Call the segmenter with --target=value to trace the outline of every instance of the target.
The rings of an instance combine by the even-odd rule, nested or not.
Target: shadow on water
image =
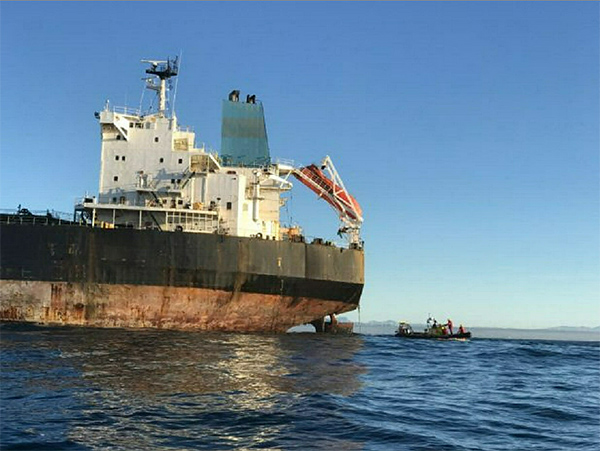
[[[218,449],[249,446],[288,447],[318,424],[311,423],[310,404],[315,410],[328,409],[335,411],[335,398],[350,396],[361,388],[360,376],[367,370],[353,358],[364,344],[360,336],[322,336],[314,334],[293,334],[279,335],[181,332],[172,331],[39,327],[3,323],[1,330],[3,378],[2,403],[5,408],[3,435],[4,444],[30,445],[35,450],[43,443],[67,449],[115,447],[119,449],[168,448]],[[337,445],[351,449],[361,446],[345,439]],[[35,412],[23,411],[23,400],[34,406]]]
[[[60,334],[71,334],[71,340],[61,340],[58,357],[79,370],[83,378],[103,388],[112,387],[150,395],[223,393],[241,391],[267,395],[279,393],[323,393],[349,395],[360,388],[358,376],[364,369],[351,359],[363,344],[359,337],[334,337],[311,334],[275,335],[214,333],[189,333],[164,331],[84,330],[78,329]]]

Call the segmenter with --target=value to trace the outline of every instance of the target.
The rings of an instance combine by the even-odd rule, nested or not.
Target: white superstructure
[[[101,165],[98,197],[87,197],[75,206],[76,216],[94,227],[152,229],[201,233],[214,233],[277,240],[303,240],[299,227],[280,227],[280,208],[287,201],[281,194],[293,188],[288,178],[293,175],[331,205],[337,212],[341,221],[340,234],[346,234],[352,247],[362,247],[360,232],[362,213],[357,202],[346,190],[329,157],[324,160],[320,169],[313,165],[297,168],[287,164],[273,164],[259,152],[268,152],[262,105],[256,105],[255,96],[248,96],[246,103],[239,103],[239,91],[231,91],[227,107],[228,117],[224,116],[227,133],[222,135],[228,139],[228,152],[232,152],[230,143],[239,138],[242,142],[242,155],[225,155],[226,163],[203,145],[197,146],[194,130],[179,125],[175,114],[168,111],[168,79],[178,74],[177,60],[158,61],[142,60],[151,66],[145,71],[152,76],[146,80],[146,88],[156,92],[158,99],[157,111],[144,114],[136,109],[113,107],[107,102],[103,111],[95,113],[101,128]],[[262,159],[259,164],[231,166],[231,161],[241,161],[253,152]],[[248,125],[250,129],[244,136],[240,129]],[[320,170],[327,169],[329,177]],[[255,139],[263,140],[256,145]]]
[[[285,165],[275,164],[257,168],[222,166],[216,153],[212,153],[203,146],[196,146],[195,133],[188,128],[179,126],[176,115],[166,113],[166,79],[177,74],[177,66],[172,62],[152,61],[154,75],[159,78],[159,83],[148,81],[148,87],[157,91],[160,98],[158,112],[144,115],[138,110],[111,107],[107,101],[103,111],[96,114],[101,128],[101,166],[98,198],[86,198],[78,208],[95,226],[110,227],[154,228],[166,231],[183,231],[205,233],[217,232],[237,236],[257,236],[272,239],[280,239],[279,211],[282,201],[280,194],[292,188],[292,184],[287,180],[293,168]],[[171,70],[164,77],[167,63]]]

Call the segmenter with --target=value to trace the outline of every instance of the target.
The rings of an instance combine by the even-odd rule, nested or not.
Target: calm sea
[[[600,343],[580,342],[476,339],[466,342],[410,341],[387,336],[321,336],[305,333],[279,335],[203,333],[57,328],[4,324],[0,326],[1,360],[1,449],[63,450],[240,449],[461,450],[600,450]]]

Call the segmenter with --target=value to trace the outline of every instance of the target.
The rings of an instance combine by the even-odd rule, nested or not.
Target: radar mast
[[[159,84],[155,84],[154,79],[150,78],[146,80],[147,84],[147,88],[158,92],[159,96],[159,110],[158,112],[160,117],[164,117],[166,110],[166,92],[167,88],[166,84],[166,80],[178,75],[178,56],[173,59],[167,59],[166,61],[158,60],[142,60],[141,62],[150,64],[150,67],[144,71],[148,74],[154,75],[159,78],[160,82]]]

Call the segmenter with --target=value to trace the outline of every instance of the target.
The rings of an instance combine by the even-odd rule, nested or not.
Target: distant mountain
[[[397,321],[389,320],[385,321],[370,321],[361,323],[364,325],[371,326],[395,326],[399,323]]]
[[[587,332],[591,332],[600,331],[600,326],[593,327],[579,326],[560,326],[548,328],[516,328],[494,327],[484,327],[472,326],[476,328],[511,330],[520,330],[543,331]],[[362,322],[361,325],[372,327],[387,327],[391,326],[396,327],[399,322],[393,320],[379,321],[371,320],[373,321]],[[425,326],[425,324],[411,323],[415,327]]]
[[[545,330],[566,331],[571,331],[575,332],[578,331],[585,332],[600,331],[600,326],[595,327],[575,326],[557,326],[559,327],[554,327],[545,329]]]

